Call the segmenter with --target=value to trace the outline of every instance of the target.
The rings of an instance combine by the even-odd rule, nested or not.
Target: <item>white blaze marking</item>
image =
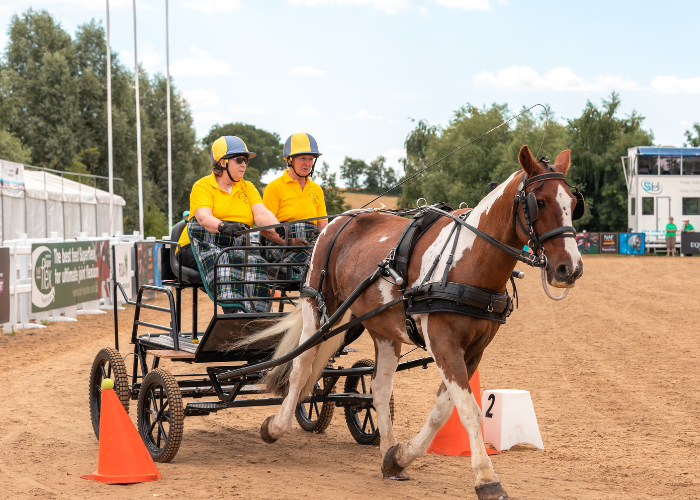
[[[379,241],[380,242],[382,242],[388,239],[388,236],[386,236],[382,237]]]
[[[558,186],[556,199],[562,211],[562,216],[563,226],[572,226],[572,215],[573,205],[577,200],[571,198],[562,185]],[[566,251],[570,255],[572,264],[572,269],[575,269],[579,264],[581,260],[581,256],[574,238],[564,238]]]
[[[395,298],[394,296],[394,286],[390,283],[382,279],[378,280],[378,287],[381,293],[383,302],[381,304],[386,304]]]
[[[449,255],[452,249],[454,242],[454,235],[443,253],[441,249],[445,246],[445,241],[449,236],[454,224],[447,224],[440,232],[438,236],[425,253],[422,260],[420,273],[418,279],[410,286],[417,286],[423,280],[433,263],[439,252],[442,252],[440,259],[431,279],[438,279],[436,275],[442,276]],[[516,171],[504,182],[482,199],[476,207],[471,212],[467,220],[470,224],[478,228],[481,216],[489,213],[490,209],[497,200],[499,200],[508,184],[518,175],[522,174],[522,171]],[[476,238],[476,234],[467,229],[462,227],[460,233],[451,268],[455,266],[461,258],[466,250],[471,249]]]

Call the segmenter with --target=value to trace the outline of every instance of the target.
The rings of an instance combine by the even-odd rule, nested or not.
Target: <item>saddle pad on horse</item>
[[[268,275],[265,267],[218,267],[217,272],[217,291],[218,297],[214,297],[214,269],[217,256],[227,247],[246,246],[246,236],[232,236],[206,231],[194,217],[187,225],[187,229],[195,259],[202,278],[206,293],[215,302],[223,307],[237,307],[248,312],[269,312],[272,303],[268,301],[245,301],[246,297],[271,297],[271,286],[264,284],[221,284],[221,282],[240,281],[268,281]],[[257,250],[246,251],[235,249],[230,249],[219,259],[218,264],[257,264],[268,263]],[[242,299],[238,302],[222,302],[236,299]]]

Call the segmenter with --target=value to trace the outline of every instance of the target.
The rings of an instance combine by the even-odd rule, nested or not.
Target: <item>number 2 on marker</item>
[[[488,396],[488,400],[492,402],[491,403],[485,414],[485,417],[489,418],[493,418],[493,414],[491,413],[491,409],[492,409],[495,403],[495,394],[491,394]]]

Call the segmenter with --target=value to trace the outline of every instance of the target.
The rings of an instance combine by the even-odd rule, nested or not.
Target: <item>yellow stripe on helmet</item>
[[[212,154],[214,161],[218,162],[226,153],[228,148],[227,143],[225,137],[219,137],[212,145]]]
[[[290,152],[289,156],[293,156],[301,152],[308,152],[311,150],[311,146],[310,141],[306,133],[296,133],[291,136],[291,143]]]

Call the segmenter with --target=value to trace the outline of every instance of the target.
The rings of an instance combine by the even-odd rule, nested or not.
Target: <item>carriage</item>
[[[284,398],[271,396],[260,382],[266,370],[276,365],[272,359],[277,341],[269,339],[241,348],[234,347],[238,341],[267,326],[270,321],[284,317],[299,299],[301,283],[292,272],[292,267],[299,268],[298,262],[257,264],[267,268],[268,279],[235,281],[241,285],[270,285],[274,292],[268,297],[245,295],[245,301],[271,301],[270,312],[221,313],[215,302],[212,316],[204,332],[198,332],[198,292],[204,288],[199,271],[183,266],[177,255],[178,241],[186,223],[181,221],[173,229],[169,240],[161,240],[160,263],[162,286],[141,285],[134,301],[128,298],[121,283],[113,282],[115,346],[104,348],[96,355],[90,374],[90,411],[94,431],[99,439],[99,431],[102,379],[113,379],[115,391],[127,412],[131,401],[137,401],[137,429],[153,459],[158,462],[170,462],[177,453],[183,437],[185,418],[205,415],[231,408],[280,405]],[[343,407],[347,426],[353,438],[361,445],[377,445],[380,439],[370,386],[375,361],[365,358],[346,368],[337,364],[343,355],[358,351],[349,346],[363,333],[364,327],[358,324],[349,329],[342,344],[323,371],[311,395],[297,403],[295,415],[301,428],[308,432],[321,433],[329,426],[336,407]],[[131,340],[133,351],[125,355],[119,350],[119,323],[116,298],[120,292],[126,303],[134,306]],[[182,321],[183,290],[192,290],[192,324],[189,332]],[[215,260],[214,297],[218,286],[232,282],[219,281],[217,269],[221,267],[245,267],[253,264],[227,264],[220,261],[227,248]],[[396,371],[426,366],[434,360],[428,356],[400,363]],[[146,292],[167,297],[168,308],[144,301]],[[235,248],[246,252],[263,252],[262,247],[247,234],[246,246]],[[175,373],[160,367],[160,361],[165,359],[182,366],[185,373]],[[158,312],[159,323],[141,320],[142,309]],[[285,228],[285,238],[289,239],[288,224]],[[287,246],[288,250],[309,249]],[[192,366],[203,366],[193,372]]]

